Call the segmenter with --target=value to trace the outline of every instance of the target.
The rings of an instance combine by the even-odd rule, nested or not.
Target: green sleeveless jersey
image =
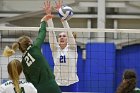
[[[53,74],[51,70],[50,69],[49,65],[42,53],[41,50],[41,45],[43,44],[46,34],[46,23],[44,20],[41,25],[41,29],[40,27],[38,35],[37,37],[33,44],[28,47],[26,52],[24,54],[22,58],[23,71],[28,82],[30,82],[37,88],[38,92],[39,93],[61,93],[59,88],[54,79],[55,79]],[[52,84],[55,87],[51,87]]]

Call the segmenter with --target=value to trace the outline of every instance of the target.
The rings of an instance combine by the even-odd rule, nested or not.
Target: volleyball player
[[[78,82],[79,80],[78,76],[77,75],[77,58],[78,56],[77,51],[77,47],[75,39],[71,31],[65,32],[63,32],[59,33],[58,38],[57,40],[56,35],[54,31],[49,31],[49,41],[53,56],[55,66],[54,67],[54,71],[55,79],[58,85],[61,86],[69,86]],[[50,9],[48,8],[51,8],[50,3],[49,1],[46,1],[45,8],[47,14]],[[64,28],[70,28],[68,22],[65,20],[61,20],[62,24],[63,24]],[[56,2],[56,8],[57,12],[58,10],[61,6],[62,5],[62,1],[60,0],[57,1],[59,2]],[[52,19],[49,19],[47,22],[49,27],[54,27],[54,25]]]
[[[5,50],[4,51],[4,55],[6,56],[10,56],[18,49],[23,53],[22,60],[23,71],[28,82],[31,82],[37,89],[38,93],[61,93],[61,91],[55,80],[53,73],[51,71],[47,61],[46,60],[41,51],[41,45],[43,44],[46,34],[46,21],[52,17],[51,13],[48,13],[47,15],[42,18],[41,23],[41,28],[39,30],[38,36],[34,42],[32,42],[31,38],[27,36],[22,36],[18,39],[16,43],[13,43],[12,48],[13,49],[8,48]]]
[[[126,70],[123,75],[123,80],[119,86],[116,93],[140,93],[140,89],[138,88],[136,88],[136,81],[137,83],[136,79],[137,81],[136,73],[132,70]]]
[[[0,93],[37,93],[37,92],[36,88],[32,85],[32,83],[27,82],[24,80],[20,80],[20,75],[22,71],[22,65],[19,60],[15,59],[14,60],[13,59],[10,63],[9,62],[7,67],[10,80],[6,82],[0,86]]]

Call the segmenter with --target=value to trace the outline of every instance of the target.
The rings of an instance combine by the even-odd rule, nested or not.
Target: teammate
[[[140,93],[140,89],[136,88],[136,81],[137,77],[136,79],[136,73],[132,70],[126,70],[123,75],[123,80],[119,86],[116,93]]]
[[[61,86],[70,86],[68,85],[74,84],[79,81],[77,74],[77,58],[78,56],[77,51],[77,47],[75,39],[71,31],[65,32],[61,32],[58,37],[59,38],[57,40],[56,35],[54,31],[49,31],[49,41],[53,56],[55,66],[54,67],[54,71],[55,79],[58,85]],[[45,9],[47,14],[48,12],[48,10],[49,12],[51,7],[48,0],[45,5]],[[70,28],[68,22],[65,20],[61,20],[62,24],[63,24],[64,28]],[[61,6],[62,5],[62,1],[60,0],[57,2],[56,3],[56,8],[57,12],[58,10]],[[54,25],[52,19],[49,19],[47,22],[49,27],[54,27]],[[58,43],[57,41],[58,40]]]
[[[48,13],[47,15],[42,18],[41,23],[41,28],[39,30],[38,36],[34,42],[32,42],[31,38],[27,36],[23,36],[18,39],[16,43],[13,43],[12,48],[12,49],[7,48],[4,52],[5,57],[6,56],[11,56],[18,48],[23,54],[22,59],[23,71],[28,82],[34,83],[33,84],[37,89],[38,93],[61,93],[61,91],[56,82],[53,73],[51,71],[47,61],[46,60],[43,55],[41,51],[41,46],[44,41],[46,34],[46,21],[52,17],[51,13]]]
[[[19,60],[15,59],[13,60],[9,63],[7,67],[9,75],[9,76],[11,80],[10,80],[6,82],[0,86],[0,93],[37,93],[37,92],[36,88],[32,85],[33,84],[25,81],[26,80],[22,80],[18,79],[21,77],[19,77],[22,71],[22,65]]]

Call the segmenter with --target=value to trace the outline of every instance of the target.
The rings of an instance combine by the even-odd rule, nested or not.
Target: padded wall
[[[140,87],[140,45],[138,44],[134,45],[128,46],[122,48],[121,50],[117,50],[116,55],[116,89],[117,87],[120,83],[122,79],[122,76],[125,69],[132,69],[136,71],[137,75],[137,79],[138,83],[137,82],[137,87]]]
[[[114,87],[115,71],[115,45],[112,43],[88,43],[86,46],[87,56],[86,56],[87,58],[85,64],[85,86],[87,86],[86,89],[87,91],[91,92],[95,91],[93,92],[111,93],[114,93],[115,85]]]

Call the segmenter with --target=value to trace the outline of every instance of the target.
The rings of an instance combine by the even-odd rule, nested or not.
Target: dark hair
[[[15,59],[11,61],[7,66],[8,71],[9,75],[12,80],[15,87],[16,93],[20,93],[21,90],[19,84],[19,77],[22,71],[22,65],[19,60]]]
[[[119,86],[116,93],[133,93],[134,90],[136,86],[136,75],[135,71],[131,70],[126,70],[123,75],[123,80]]]

